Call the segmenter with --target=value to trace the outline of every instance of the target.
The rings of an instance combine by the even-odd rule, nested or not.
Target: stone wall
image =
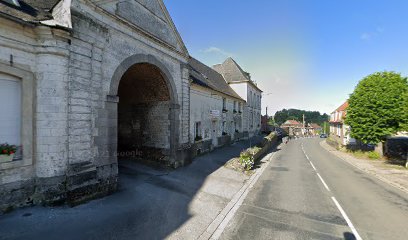
[[[189,144],[189,92],[188,71],[186,67],[188,54],[184,49],[178,36],[174,36],[175,42],[161,41],[157,35],[149,36],[148,29],[141,30],[136,24],[102,8],[87,0],[73,1],[71,9],[73,29],[68,30],[13,22],[2,18],[0,24],[0,63],[5,64],[8,72],[21,71],[33,74],[35,98],[29,103],[23,103],[33,110],[32,141],[22,146],[32,146],[33,151],[21,161],[0,165],[0,209],[34,203],[52,203],[68,201],[75,203],[112,192],[116,188],[118,173],[117,160],[118,104],[120,100],[117,96],[118,86],[123,73],[132,65],[140,63],[149,63],[158,67],[162,72],[168,85],[171,99],[167,104],[150,109],[146,117],[153,119],[166,112],[168,117],[161,120],[163,129],[151,127],[147,130],[158,138],[151,138],[149,145],[154,146],[170,147],[169,165],[175,166],[182,165],[186,158],[177,158],[176,151],[187,151],[185,146]],[[171,34],[176,34],[166,12],[163,15]]]

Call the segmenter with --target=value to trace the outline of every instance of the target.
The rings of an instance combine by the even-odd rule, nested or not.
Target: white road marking
[[[330,192],[330,190],[328,186],[320,175],[321,174],[317,173],[318,176],[321,181],[326,189]]]
[[[361,236],[358,233],[356,229],[341,206],[338,202],[334,196],[331,197],[336,206],[337,207],[350,228],[356,239],[357,240],[362,240]],[[318,173],[316,168],[311,160],[310,160],[303,147],[303,142],[302,145],[302,149],[306,157],[309,161],[311,165],[316,172],[317,175],[323,184],[327,191],[331,192],[331,191],[326,183],[319,173]]]
[[[357,240],[362,240],[362,239],[358,233],[356,229],[341,206],[338,202],[335,197],[332,197],[332,199],[335,204],[339,210],[343,217],[346,221],[348,225],[352,231],[356,239]]]
[[[314,165],[311,161],[309,161],[314,170],[317,171],[316,167]]]

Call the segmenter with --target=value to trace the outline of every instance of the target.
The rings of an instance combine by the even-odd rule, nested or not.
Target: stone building
[[[195,155],[212,150],[213,148],[222,146],[233,141],[239,140],[245,137],[243,132],[242,117],[242,113],[245,102],[228,84],[222,76],[218,72],[195,59],[191,58],[189,62],[190,68],[190,79],[191,83],[190,92],[190,139],[193,146],[193,154]]]
[[[261,129],[261,109],[262,91],[255,83],[251,78],[250,74],[244,71],[232,58],[228,58],[221,64],[213,66],[215,70],[219,72],[225,79],[231,87],[240,97],[246,101],[243,113],[243,121],[244,131],[248,133],[250,137],[254,136],[254,135],[259,133]]]
[[[162,1],[158,0],[99,1],[85,0],[48,0],[42,1],[26,0],[12,1],[0,0],[0,81],[1,97],[0,110],[13,109],[9,113],[0,115],[0,144],[6,142],[17,145],[21,154],[15,154],[13,161],[0,163],[0,209],[13,205],[22,205],[27,202],[50,203],[65,201],[76,202],[111,192],[116,189],[118,172],[118,154],[135,154],[149,160],[175,167],[182,165],[187,158],[186,149],[190,142],[189,117],[190,88],[189,84],[188,53]]]

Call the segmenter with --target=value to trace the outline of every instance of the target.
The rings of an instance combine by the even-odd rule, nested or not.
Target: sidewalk
[[[50,208],[40,206],[16,210],[0,217],[0,239],[146,239],[205,239],[211,236],[213,231],[220,229],[218,224],[237,202],[254,179],[242,173],[222,167],[228,160],[239,155],[241,151],[249,146],[249,141],[233,144],[196,158],[191,165],[173,171],[153,169],[139,164],[124,161],[120,165],[120,182],[118,192],[110,196],[71,208],[66,206]],[[252,139],[252,144],[258,143],[262,138]]]
[[[359,169],[370,174],[387,183],[407,193],[408,193],[408,170],[401,168],[397,166],[391,165],[381,160],[369,160],[359,159],[354,157],[347,153],[339,151],[327,144],[326,141],[321,141],[320,144],[323,148],[350,164]]]

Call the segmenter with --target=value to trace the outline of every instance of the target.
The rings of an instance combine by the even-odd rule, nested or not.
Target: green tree
[[[279,125],[283,124],[285,121],[290,120],[296,120],[302,122],[303,120],[303,115],[305,115],[305,121],[308,123],[316,123],[322,126],[323,122],[327,121],[329,116],[326,114],[322,114],[321,116],[320,112],[316,111],[309,111],[294,109],[284,109],[276,112],[274,118],[275,118],[275,122]]]
[[[408,90],[406,90],[404,95],[403,96],[403,103],[404,101],[403,108],[403,122],[401,124],[401,130],[404,131],[408,132]]]
[[[403,77],[399,74],[394,72],[377,72],[362,79],[359,83],[350,97],[347,112],[346,122],[351,128],[351,136],[365,143],[371,143],[376,144],[385,140],[386,137],[395,133],[402,128],[402,124],[406,121],[406,114],[403,109],[406,102],[405,95],[408,90],[407,79]]]

